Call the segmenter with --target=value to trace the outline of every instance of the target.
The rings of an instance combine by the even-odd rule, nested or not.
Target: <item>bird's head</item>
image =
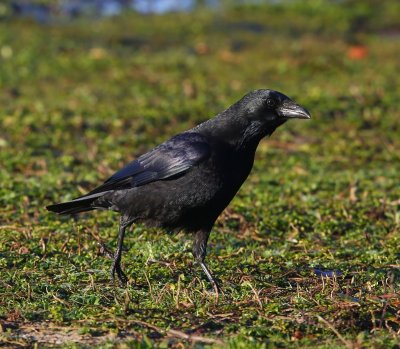
[[[264,133],[264,136],[270,134],[279,126],[290,119],[310,119],[310,113],[304,108],[282,93],[273,90],[263,89],[250,92],[246,95],[238,102],[236,106],[239,110],[236,110],[236,114],[245,119],[253,132]]]
[[[247,94],[243,98],[215,117],[197,126],[195,129],[204,133],[223,140],[236,146],[241,147],[244,145],[257,146],[259,141],[264,137],[273,133],[275,129],[290,119],[310,119],[310,115],[308,111],[283,94],[273,90],[262,89],[255,90]]]

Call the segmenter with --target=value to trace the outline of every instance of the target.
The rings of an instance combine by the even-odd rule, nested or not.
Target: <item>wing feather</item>
[[[111,190],[115,190],[126,189],[141,186],[151,182],[167,179],[174,176],[184,174],[194,166],[200,163],[209,157],[211,150],[206,138],[199,134],[192,132],[185,132],[174,137],[133,161],[117,172],[112,176],[102,185],[96,188],[86,196]]]

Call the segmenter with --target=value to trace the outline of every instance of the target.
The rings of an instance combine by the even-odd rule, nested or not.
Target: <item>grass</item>
[[[131,13],[116,20],[41,26],[26,21],[4,20],[0,24],[0,258],[0,344],[18,347],[44,345],[119,347],[179,347],[277,348],[281,347],[352,348],[399,348],[400,321],[400,200],[399,172],[400,123],[398,103],[398,37],[387,34],[378,17],[371,22],[371,29],[356,34],[366,51],[357,60],[347,39],[349,22],[331,20],[340,8],[332,7],[326,14],[326,28],[322,11],[306,20],[308,12],[283,11],[279,22],[275,14],[250,8],[214,15],[207,12],[142,17]],[[311,122],[294,121],[284,125],[260,145],[252,175],[214,227],[210,241],[209,264],[225,290],[218,299],[207,291],[208,285],[190,256],[191,239],[183,234],[169,235],[137,224],[126,238],[123,265],[131,281],[126,289],[109,283],[110,261],[103,256],[97,242],[101,239],[110,249],[116,246],[117,216],[106,212],[82,215],[78,221],[58,217],[44,210],[46,204],[74,198],[99,184],[123,164],[170,137],[216,114],[252,89],[267,87],[282,91],[312,111]]]

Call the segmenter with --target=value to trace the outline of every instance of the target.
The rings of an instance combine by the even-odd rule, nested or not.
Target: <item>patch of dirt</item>
[[[21,348],[33,345],[31,344],[45,345],[49,347],[75,343],[76,344],[87,346],[97,345],[106,342],[110,342],[114,343],[130,341],[142,341],[145,331],[135,331],[132,326],[128,326],[124,329],[113,332],[108,330],[93,329],[75,324],[68,326],[60,326],[54,323],[49,322],[27,323],[20,323],[0,320],[0,348],[10,347],[15,348]],[[147,331],[147,338],[159,340],[164,338],[171,343],[192,343],[197,342],[209,344],[217,343],[224,344],[221,340],[212,338],[204,337],[195,333],[188,333],[175,329],[164,330],[156,326],[140,320],[131,320],[131,325],[139,326],[139,328],[145,328],[151,332]]]
[[[123,334],[97,330],[87,333],[81,328],[77,326],[58,326],[53,323],[42,322],[38,323],[23,323],[19,324],[11,322],[1,322],[0,339],[0,347],[8,346],[17,347],[25,347],[26,345],[34,343],[50,345],[59,345],[69,343],[76,343],[88,345],[94,345],[109,341],[116,342],[129,339],[142,339],[135,333],[123,333]]]

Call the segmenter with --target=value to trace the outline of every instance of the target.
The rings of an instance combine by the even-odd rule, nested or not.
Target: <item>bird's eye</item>
[[[274,100],[270,98],[268,98],[265,103],[266,103],[266,106],[270,108],[272,108],[276,106],[276,104],[275,100]]]

